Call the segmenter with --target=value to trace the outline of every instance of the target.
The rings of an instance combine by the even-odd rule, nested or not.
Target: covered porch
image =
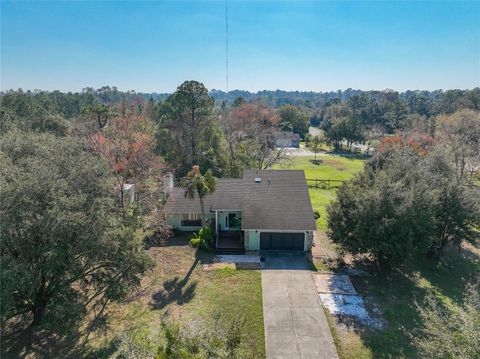
[[[219,253],[228,253],[232,252],[239,253],[244,253],[245,251],[243,232],[239,231],[223,230],[219,230],[217,234],[216,241],[216,251]]]
[[[245,251],[243,233],[241,230],[241,210],[215,210],[215,220],[213,224],[215,229],[216,241],[216,249],[217,253],[244,253]]]

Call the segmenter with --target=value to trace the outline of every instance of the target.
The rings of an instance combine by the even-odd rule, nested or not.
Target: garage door
[[[304,251],[304,240],[305,236],[304,233],[285,233],[265,232],[260,233],[260,250],[287,250]]]

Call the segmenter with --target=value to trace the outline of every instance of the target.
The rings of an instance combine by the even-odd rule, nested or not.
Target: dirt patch
[[[318,231],[318,230],[314,232],[314,240],[312,250],[312,255],[314,258],[321,259],[336,260],[340,258],[336,250],[334,245],[329,241],[326,235],[323,231]]]
[[[333,159],[329,159],[325,158],[326,159],[322,159],[323,164],[326,165],[333,167],[337,170],[340,171],[344,171],[347,169],[344,164],[339,161],[337,161]]]

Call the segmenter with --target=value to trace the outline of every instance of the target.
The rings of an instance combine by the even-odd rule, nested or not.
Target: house
[[[292,147],[299,148],[300,144],[300,135],[296,133],[291,132],[279,131],[279,132],[275,134],[275,146],[278,147],[282,148],[287,147]]]
[[[309,251],[312,245],[313,233],[316,229],[316,225],[304,173],[298,170],[244,170],[241,179],[218,178],[215,191],[204,198],[204,206],[208,223],[215,230],[217,251],[237,252],[267,250]],[[199,200],[186,198],[184,188],[172,187],[164,209],[168,223],[182,231],[194,231],[201,228],[201,209]]]

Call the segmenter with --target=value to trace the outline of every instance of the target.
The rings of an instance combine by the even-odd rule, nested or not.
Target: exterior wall
[[[278,147],[294,147],[299,148],[300,146],[300,140],[295,138],[277,138],[276,141],[275,146]]]
[[[168,214],[167,217],[167,223],[172,226],[180,230],[181,231],[194,231],[198,230],[202,227],[200,226],[182,226],[181,224],[182,218],[182,214]],[[206,217],[209,222],[215,218],[214,213],[206,213]]]
[[[250,229],[244,231],[245,249],[248,251],[260,251],[260,232],[275,232],[286,233],[290,232],[294,233],[305,232],[304,251],[311,251],[313,240],[313,231],[293,231],[271,230],[254,230]],[[167,217],[167,223],[182,231],[198,231],[202,226],[181,226],[182,214],[169,214]],[[237,213],[237,216],[241,218],[241,212],[237,211],[218,211],[218,218],[223,230],[225,229],[225,215],[233,212]],[[215,213],[210,212],[205,214],[210,221],[215,220]],[[234,228],[229,228],[229,230],[238,230]]]
[[[230,213],[235,213],[237,218],[242,218],[242,212],[240,211],[219,211],[221,210],[217,211],[217,220],[221,227],[221,230],[239,230],[241,228],[239,227],[230,227],[227,229],[225,226],[226,223],[225,218]],[[215,217],[215,214],[213,214],[213,217]]]
[[[306,231],[305,240],[304,246],[305,245],[304,251],[311,251],[313,243],[314,233],[313,231]]]
[[[245,250],[260,250],[260,232],[268,232],[289,233],[287,232],[295,233],[299,233],[304,232],[305,236],[304,243],[304,251],[310,251],[312,246],[313,240],[313,231],[304,231],[272,230],[245,230]]]
[[[244,234],[245,244],[245,249],[248,250],[256,251],[260,250],[260,233],[254,230],[246,230]]]

